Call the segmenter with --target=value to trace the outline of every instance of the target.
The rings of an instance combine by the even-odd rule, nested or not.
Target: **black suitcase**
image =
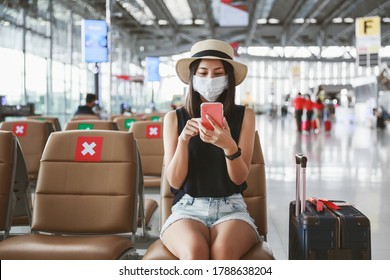
[[[290,203],[289,212],[289,259],[296,260],[321,259],[371,259],[370,226],[368,218],[355,208],[342,201],[332,201],[340,208],[337,210],[332,210],[324,207],[322,211],[318,211],[316,206],[306,200],[306,172],[307,158],[301,154],[296,154],[296,200]],[[303,208],[300,201],[306,201]]]
[[[335,213],[339,220],[340,226],[340,249],[344,250],[346,254],[346,259],[363,260],[371,260],[371,242],[370,221],[366,216],[353,206],[348,203],[344,201],[331,201],[335,204],[340,207],[340,209],[334,210],[329,210]]]

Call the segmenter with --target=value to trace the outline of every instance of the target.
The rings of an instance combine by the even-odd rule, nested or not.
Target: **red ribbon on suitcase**
[[[341,209],[340,207],[333,203],[333,202],[326,199],[319,199],[315,197],[310,197],[312,198],[308,198],[308,201],[314,205],[316,206],[316,210],[319,212],[323,211],[324,204],[327,208],[328,208],[332,210],[337,210]]]

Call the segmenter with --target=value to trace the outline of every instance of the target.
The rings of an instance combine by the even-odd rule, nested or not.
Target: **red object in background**
[[[305,100],[302,96],[298,95],[293,101],[293,105],[295,110],[303,110],[304,108],[304,104]]]
[[[307,121],[302,121],[301,126],[302,131],[309,131],[309,122]]]
[[[138,82],[143,83],[144,81],[144,76],[142,75],[137,75],[133,76],[127,75],[114,75],[117,79],[131,82]]]
[[[237,57],[239,56],[238,51],[238,50],[240,43],[238,42],[232,42],[230,43],[229,43],[233,49],[234,51],[234,56]]]
[[[324,124],[325,131],[330,131],[331,129],[331,121],[330,120],[326,120],[325,119]]]
[[[248,4],[242,1],[230,0],[221,0],[221,3],[225,4],[230,6],[241,10],[244,11],[248,12]]]

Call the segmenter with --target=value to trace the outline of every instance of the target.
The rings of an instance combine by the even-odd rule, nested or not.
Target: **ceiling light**
[[[163,20],[161,19],[159,20],[158,21],[158,25],[168,25],[168,21],[167,20]]]
[[[297,18],[293,20],[293,22],[299,24],[303,24],[305,20],[303,19],[305,18]]]
[[[145,24],[148,25],[153,25],[154,23],[154,21],[150,19],[146,21]]]
[[[267,21],[271,24],[278,24],[281,22],[279,20],[274,18],[271,18]]]
[[[204,25],[205,24],[205,20],[201,19],[195,19],[194,22],[196,25]]]
[[[267,23],[267,19],[258,19],[257,22],[257,24],[266,24]]]
[[[194,17],[191,11],[191,9],[189,5],[187,0],[164,0],[164,2],[169,11],[174,18],[177,23],[179,24],[190,25],[193,23],[193,19]]]
[[[342,23],[343,19],[341,18],[335,18],[331,21],[333,21],[333,23]]]

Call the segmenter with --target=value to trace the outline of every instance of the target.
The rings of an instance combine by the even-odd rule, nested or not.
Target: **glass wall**
[[[0,95],[5,95],[8,105],[14,105],[30,103],[35,103],[35,114],[58,116],[62,124],[71,118],[78,105],[84,103],[86,93],[95,92],[95,64],[82,63],[81,48],[81,16],[70,11],[64,6],[67,1],[47,0],[38,0],[26,8],[17,7],[13,8],[0,3],[0,74],[2,82],[0,84]],[[119,34],[113,27],[111,31],[116,34],[112,40],[112,70],[107,63],[99,63],[98,82],[98,91],[101,105],[106,112],[119,113],[121,103],[132,103],[132,91],[142,92],[140,85],[132,85],[130,81],[123,82],[114,78],[110,81],[110,75],[134,75],[130,70],[131,51],[128,46],[128,36]],[[88,16],[88,11],[82,11],[88,18],[93,18],[93,14]]]

